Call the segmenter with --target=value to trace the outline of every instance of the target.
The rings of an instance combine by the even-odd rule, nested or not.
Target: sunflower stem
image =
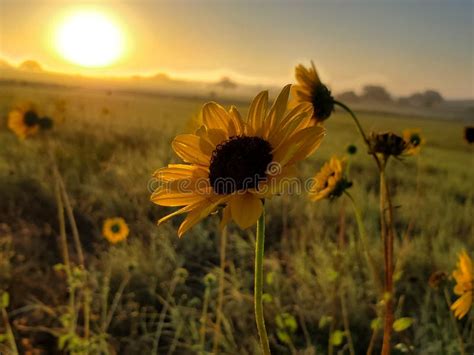
[[[354,214],[356,218],[356,221],[360,237],[369,268],[372,273],[373,280],[376,287],[379,292],[383,290],[382,282],[378,274],[377,269],[374,258],[370,252],[369,247],[367,235],[364,223],[359,209],[354,199],[348,191],[344,191],[345,195],[347,196],[350,201],[353,208]]]
[[[447,306],[448,306],[448,310],[450,314],[450,319],[452,323],[455,330],[456,336],[459,343],[460,353],[461,355],[465,355],[465,348],[463,339],[457,324],[456,319],[452,312],[451,311],[451,307],[452,305],[450,300],[450,296],[446,288],[444,286],[443,291]]]
[[[256,322],[261,344],[262,352],[265,355],[271,355],[265,324],[263,310],[262,294],[263,290],[263,265],[264,249],[265,227],[265,210],[263,209],[261,215],[258,220],[257,225],[256,245],[255,256],[255,274],[254,295],[254,299]]]
[[[227,233],[227,228],[225,225],[221,233],[220,244],[220,263],[219,284],[217,305],[216,316],[216,321],[214,330],[213,347],[212,353],[217,354],[218,352],[220,336],[221,336],[221,324],[223,313],[222,309],[223,307],[224,293],[225,273],[226,255]]]
[[[357,117],[354,113],[348,106],[341,102],[336,100],[334,100],[334,104],[339,106],[342,108],[347,112],[348,112],[354,121],[358,129],[358,130],[366,144],[369,145],[369,142],[367,137]]]
[[[384,331],[382,351],[382,355],[389,355],[391,352],[391,341],[394,318],[393,309],[393,270],[394,272],[393,253],[394,235],[393,228],[393,213],[391,200],[386,180],[385,171],[386,161],[384,161],[383,167],[380,171],[380,197],[381,229],[384,245],[385,277],[385,289],[384,296],[385,306]]]
[[[355,123],[359,132],[363,139],[369,150],[369,154],[372,155],[380,171],[381,168],[382,170],[382,164],[378,156],[370,151],[370,143],[360,122],[355,114],[348,106],[341,102],[336,100],[333,100],[334,104],[340,107],[346,111],[351,117]]]

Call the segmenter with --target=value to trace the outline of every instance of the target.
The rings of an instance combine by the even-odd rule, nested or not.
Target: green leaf
[[[332,269],[328,269],[330,270],[327,270],[327,274],[329,281],[334,281],[338,278],[339,274],[338,272]]]
[[[275,321],[278,328],[283,329],[284,329],[284,325],[283,318],[281,314],[279,314],[275,317]]]
[[[382,319],[380,318],[376,318],[372,320],[370,326],[372,330],[376,330],[381,328],[382,326]]]
[[[291,341],[291,339],[289,335],[286,331],[282,330],[277,330],[277,336],[280,341],[284,343],[289,344]]]
[[[413,323],[414,322],[413,318],[408,317],[404,317],[396,320],[393,324],[393,328],[396,332],[400,332],[405,330],[409,328]]]
[[[275,278],[275,273],[273,272],[268,272],[266,275],[266,282],[269,286],[270,285],[274,284]]]
[[[345,335],[343,331],[337,330],[333,332],[330,337],[330,343],[335,346],[337,346],[341,344]]]
[[[321,329],[325,327],[327,325],[332,321],[332,317],[330,316],[325,316],[325,315],[321,317],[319,321],[319,328]]]
[[[272,295],[268,293],[264,293],[262,296],[262,302],[265,303],[269,303],[273,301],[273,299]]]
[[[8,307],[10,302],[10,297],[8,292],[3,292],[1,296],[0,303],[0,309],[4,309]]]
[[[292,334],[293,333],[298,329],[296,328],[298,327],[295,317],[288,313],[284,313],[284,320],[285,328],[289,330]]]

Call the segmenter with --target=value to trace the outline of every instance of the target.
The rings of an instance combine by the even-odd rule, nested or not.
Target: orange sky
[[[26,59],[34,59],[50,70],[91,75],[124,75],[163,72],[176,76],[209,81],[228,75],[239,82],[269,84],[280,84],[292,81],[294,64],[315,60],[323,77],[335,91],[356,88],[368,83],[386,85],[395,95],[435,88],[448,97],[474,97],[474,64],[473,2],[457,0],[446,2],[366,0],[340,1],[205,1],[113,1],[87,2],[79,6],[64,0],[37,1],[33,2],[7,0],[0,0],[0,57],[16,62]],[[54,40],[58,26],[66,15],[85,8],[101,11],[117,23],[126,37],[126,52],[122,58],[109,67],[97,69],[83,68],[67,61],[56,50]]]

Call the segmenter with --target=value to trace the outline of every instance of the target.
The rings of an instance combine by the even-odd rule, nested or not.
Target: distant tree
[[[399,103],[405,105],[420,107],[432,107],[441,103],[444,102],[444,99],[440,93],[434,90],[426,90],[425,92],[419,93],[415,93],[407,97],[402,97],[399,99]]]
[[[215,85],[219,86],[224,89],[234,89],[238,86],[237,83],[236,83],[228,77],[222,77],[218,83]]]
[[[423,98],[424,102],[423,101],[424,106],[431,107],[438,104],[443,103],[444,99],[440,93],[436,91],[432,90],[428,90],[423,94]]]
[[[342,101],[354,102],[359,100],[360,99],[358,95],[353,91],[346,91],[336,95],[337,99],[341,100]]]
[[[361,97],[365,100],[371,101],[384,102],[388,102],[392,101],[391,95],[389,93],[383,86],[373,85],[366,85],[363,89],[363,93]]]
[[[34,71],[39,72],[43,70],[40,64],[37,62],[33,60],[26,60],[19,65],[19,69],[25,70],[28,71]]]

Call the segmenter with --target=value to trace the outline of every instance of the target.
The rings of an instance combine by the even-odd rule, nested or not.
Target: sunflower
[[[454,288],[454,294],[461,296],[452,304],[451,309],[456,317],[459,319],[463,318],[469,311],[472,305],[474,288],[474,270],[472,262],[468,254],[463,250],[459,255],[459,259],[456,270],[452,274],[456,281],[456,285]]]
[[[319,123],[324,121],[331,115],[334,110],[334,99],[331,94],[331,91],[321,81],[315,67],[313,62],[311,62],[311,67],[307,68],[300,64],[295,69],[295,75],[298,85],[294,85],[292,89],[293,101],[296,104],[305,104],[310,105],[313,109],[313,118],[315,123]]]
[[[467,143],[472,144],[474,141],[474,127],[470,126],[468,126],[464,128],[464,137]]]
[[[418,129],[408,129],[403,131],[403,137],[407,145],[405,152],[408,155],[415,155],[419,153],[421,148],[421,146],[425,144],[425,140],[423,136],[420,134],[420,130]]]
[[[126,239],[129,234],[129,228],[124,219],[119,217],[109,218],[104,221],[103,228],[102,232],[104,236],[110,243],[115,244]]]
[[[52,128],[53,124],[53,120],[48,117],[41,117],[37,110],[33,105],[28,103],[29,104],[22,104],[14,108],[9,112],[8,117],[7,124],[9,129],[13,131],[20,139],[24,139],[28,137],[36,134],[40,130],[48,129]]]
[[[372,154],[380,154],[386,159],[391,156],[398,157],[403,154],[407,152],[408,144],[402,137],[398,135],[391,132],[379,133],[372,132],[368,138],[369,152]]]
[[[179,214],[188,213],[178,231],[180,237],[193,226],[210,214],[223,207],[221,226],[233,220],[243,229],[253,226],[263,212],[263,200],[281,192],[282,182],[293,175],[296,163],[314,152],[318,147],[324,135],[324,128],[311,125],[311,111],[304,105],[299,105],[288,111],[287,106],[290,89],[289,84],[281,92],[270,109],[268,109],[268,92],[264,91],[257,95],[251,104],[247,119],[243,120],[234,106],[227,110],[215,102],[208,103],[203,106],[201,115],[203,124],[195,133],[178,135],[173,141],[172,146],[177,155],[187,164],[172,164],[155,172],[154,176],[162,185],[154,191],[150,200],[159,205],[172,207],[183,206],[178,210],[159,220],[160,224]]]
[[[344,191],[352,185],[344,176],[344,171],[346,160],[335,157],[332,157],[329,161],[325,163],[319,172],[313,177],[314,183],[309,192],[309,198],[313,201],[318,201],[327,198],[333,198],[341,196]]]
[[[36,134],[40,128],[39,122],[40,118],[38,114],[36,109],[30,104],[25,104],[17,107],[11,110],[8,115],[8,128],[14,132],[20,139],[24,139],[28,137]]]

